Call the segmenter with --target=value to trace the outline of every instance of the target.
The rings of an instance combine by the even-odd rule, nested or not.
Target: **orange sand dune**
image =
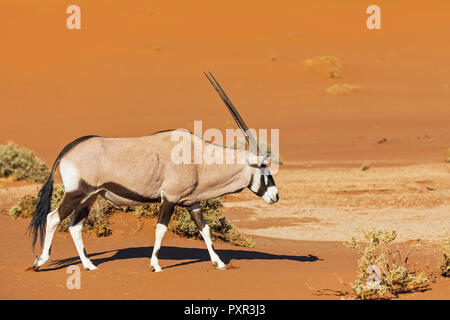
[[[286,160],[319,160],[412,159],[416,161],[440,161],[443,153],[450,144],[448,121],[450,117],[449,44],[450,22],[448,16],[450,2],[444,1],[378,1],[381,11],[382,30],[368,30],[365,25],[367,1],[287,1],[281,4],[275,1],[228,1],[220,3],[202,0],[185,2],[159,1],[98,1],[78,1],[82,14],[81,30],[67,30],[66,23],[68,1],[1,1],[0,20],[3,26],[0,90],[2,113],[0,131],[1,144],[10,139],[31,148],[50,163],[62,147],[76,137],[92,133],[108,136],[138,136],[162,129],[181,127],[191,129],[194,120],[204,120],[204,128],[235,127],[231,118],[202,74],[206,69],[214,72],[252,128],[280,128],[282,154]],[[323,54],[337,56],[342,62],[342,79],[334,80],[304,71],[303,60]],[[359,91],[347,96],[329,96],[324,90],[340,80],[361,86]],[[388,142],[382,145],[376,143],[384,137]]]

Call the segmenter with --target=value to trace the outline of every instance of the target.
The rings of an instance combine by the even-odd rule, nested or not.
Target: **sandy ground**
[[[285,239],[328,241],[345,241],[353,237],[357,238],[361,230],[378,229],[398,230],[400,241],[417,240],[442,241],[450,237],[450,166],[445,163],[440,164],[416,165],[389,167],[377,167],[363,171],[358,168],[281,169],[276,178],[282,200],[277,205],[267,206],[259,199],[252,197],[250,192],[229,196],[230,202],[225,202],[228,216],[248,234]]]
[[[37,272],[24,271],[34,261],[29,242],[24,235],[28,222],[23,220],[11,221],[8,216],[0,215],[2,236],[0,256],[0,275],[1,287],[0,298],[5,299],[231,299],[341,299],[337,294],[338,290],[351,292],[350,283],[355,280],[357,255],[337,242],[325,242],[284,240],[256,237],[257,247],[252,249],[235,247],[219,242],[215,243],[216,251],[231,268],[224,271],[215,270],[209,260],[209,255],[201,240],[182,239],[170,233],[166,236],[160,255],[160,263],[164,270],[160,273],[150,272],[148,268],[152,250],[154,222],[146,221],[142,230],[136,233],[129,228],[137,229],[137,220],[129,214],[117,214],[114,218],[114,236],[101,239],[85,235],[85,244],[92,260],[99,268],[94,271],[81,271],[81,288],[70,290],[65,286],[70,274],[66,272],[71,265],[81,266],[72,241],[68,235],[57,233],[54,240],[52,259],[48,266]],[[424,270],[429,274],[435,271],[438,246],[407,243],[400,245],[403,254],[413,248],[412,258],[418,269]],[[427,292],[404,295],[401,299],[448,299],[449,280],[438,277]]]
[[[3,32],[0,65],[0,144],[12,140],[33,150],[50,165],[61,149],[74,138],[89,134],[108,136],[139,136],[167,128],[192,128],[194,120],[203,120],[203,128],[235,128],[231,118],[201,72],[211,70],[223,85],[251,128],[280,128],[280,153],[286,163],[275,177],[282,199],[277,205],[267,206],[248,192],[225,198],[225,215],[244,232],[258,240],[256,249],[243,249],[216,242],[220,256],[235,267],[220,273],[211,268],[203,242],[168,235],[161,253],[164,272],[160,274],[146,272],[154,238],[151,222],[136,234],[123,223],[136,226],[133,215],[115,217],[113,237],[99,239],[89,236],[85,246],[100,270],[82,273],[82,290],[67,290],[66,266],[78,263],[74,246],[68,235],[58,234],[55,238],[53,264],[39,273],[24,272],[34,259],[24,233],[29,221],[11,219],[5,214],[21,194],[35,191],[38,185],[0,181],[0,298],[11,298],[252,299],[339,299],[334,295],[318,295],[316,289],[345,289],[355,277],[357,257],[341,243],[371,227],[394,229],[399,232],[399,244],[405,251],[413,246],[418,267],[435,273],[440,243],[449,235],[450,168],[442,159],[450,146],[450,64],[449,19],[450,1],[379,1],[382,17],[382,30],[370,31],[365,27],[367,1],[285,1],[282,6],[275,0],[214,2],[203,0],[185,2],[153,1],[77,1],[82,10],[82,30],[70,31],[65,26],[67,1],[14,0],[0,2],[0,19]],[[342,61],[341,78],[331,79],[319,73],[305,71],[303,61],[317,55],[334,55]],[[406,299],[449,298],[449,281],[440,279],[425,293],[406,295]],[[360,89],[345,96],[332,96],[325,92],[330,86],[342,82],[357,85]],[[363,162],[370,162],[370,170],[360,171]]]
[[[418,270],[423,270],[434,281],[430,291],[402,296],[406,299],[448,299],[449,281],[439,276],[437,266],[442,240],[449,237],[448,206],[448,174],[448,168],[442,165],[424,165],[411,167],[377,168],[362,172],[358,169],[282,169],[277,178],[283,200],[270,207],[249,192],[225,197],[224,215],[245,234],[256,239],[256,247],[251,249],[235,247],[219,241],[215,243],[216,251],[231,268],[221,272],[211,266],[206,248],[201,240],[186,239],[170,234],[165,237],[160,257],[164,272],[158,275],[148,270],[154,237],[155,220],[139,221],[130,213],[116,213],[111,220],[113,235],[106,238],[97,238],[91,234],[85,234],[85,243],[93,263],[99,267],[97,271],[82,272],[82,286],[80,290],[69,290],[66,286],[68,266],[81,265],[69,234],[57,233],[52,250],[52,261],[38,273],[24,271],[33,261],[29,240],[25,234],[29,220],[14,220],[5,213],[0,216],[0,279],[2,286],[0,298],[36,299],[40,298],[111,299],[340,299],[338,291],[351,293],[350,283],[355,280],[358,256],[342,244],[352,237],[360,238],[362,231],[373,227],[397,231],[400,235],[396,243],[404,256],[411,250],[410,260]],[[36,192],[37,184],[14,186],[13,182],[5,182],[0,194],[1,211],[5,212],[24,193]],[[385,208],[376,200],[381,196],[391,205]],[[400,199],[413,198],[417,205]],[[419,173],[411,176],[404,173],[410,171]]]

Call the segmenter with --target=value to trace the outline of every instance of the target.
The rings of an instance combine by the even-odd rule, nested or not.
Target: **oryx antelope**
[[[39,198],[35,213],[29,226],[34,248],[39,235],[43,252],[35,259],[32,269],[37,270],[49,260],[53,235],[59,222],[73,213],[69,223],[69,229],[84,268],[89,271],[96,268],[86,254],[81,235],[83,223],[98,193],[117,206],[131,206],[154,202],[161,202],[156,232],[156,238],[150,262],[150,268],[157,272],[162,271],[158,261],[158,253],[175,205],[186,207],[204,239],[213,264],[219,269],[224,269],[225,265],[215,252],[210,237],[210,230],[200,211],[200,202],[227,194],[239,192],[247,188],[270,204],[279,201],[278,190],[267,166],[267,157],[257,155],[257,143],[228,97],[212,75],[204,73],[230,111],[249,143],[249,150],[232,150],[244,153],[245,162],[230,164],[175,164],[171,159],[171,151],[175,143],[171,138],[172,130],[158,132],[147,136],[135,138],[105,138],[97,136],[84,136],[70,143],[62,150],[53,164],[50,176],[39,192]],[[53,186],[53,178],[58,164],[65,190],[65,196],[61,205],[51,212],[50,202]],[[176,134],[189,135],[191,143],[201,143],[217,149],[216,152],[229,152],[230,148],[209,143],[187,131],[179,130]]]

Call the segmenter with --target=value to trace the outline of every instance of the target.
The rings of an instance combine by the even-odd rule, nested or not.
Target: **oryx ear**
[[[265,156],[263,160],[262,159],[262,164],[266,166],[269,166],[271,162],[271,157],[269,156]]]
[[[256,156],[255,154],[251,153],[250,152],[248,159],[248,164],[252,167],[261,167],[262,163],[263,165],[266,158],[265,156]]]

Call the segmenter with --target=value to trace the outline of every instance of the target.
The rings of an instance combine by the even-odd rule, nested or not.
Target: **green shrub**
[[[6,145],[0,145],[0,177],[11,177],[16,180],[27,180],[33,182],[44,182],[50,174],[49,170],[45,163],[40,158],[36,157],[32,151],[25,148],[21,148],[12,142],[10,142]]]
[[[37,197],[35,196],[30,195],[26,195],[21,198],[17,204],[10,208],[9,213],[13,218],[30,218],[34,215],[36,206],[37,204]]]
[[[357,298],[362,299],[377,299],[390,298],[389,294],[395,297],[402,293],[408,293],[426,290],[429,286],[429,282],[423,273],[411,272],[407,264],[408,256],[401,262],[400,252],[391,250],[391,244],[396,238],[398,234],[394,231],[391,232],[372,229],[364,232],[364,237],[368,243],[365,248],[361,248],[360,244],[353,238],[344,245],[359,252],[360,258],[358,261],[358,278],[352,286]],[[381,283],[374,287],[369,286],[367,281],[369,277],[368,270],[374,266],[378,267],[381,271]]]
[[[90,210],[90,212],[83,225],[83,231],[93,231],[97,237],[108,236],[112,234],[112,230],[109,223],[108,219],[115,209],[104,197],[98,195]],[[72,215],[70,215],[58,224],[58,231],[63,232],[68,232],[69,223]],[[55,202],[54,205],[52,203],[52,209],[58,207],[62,201],[63,197],[58,203],[57,197],[54,191],[53,198]],[[64,189],[63,185],[58,185],[57,190]]]

